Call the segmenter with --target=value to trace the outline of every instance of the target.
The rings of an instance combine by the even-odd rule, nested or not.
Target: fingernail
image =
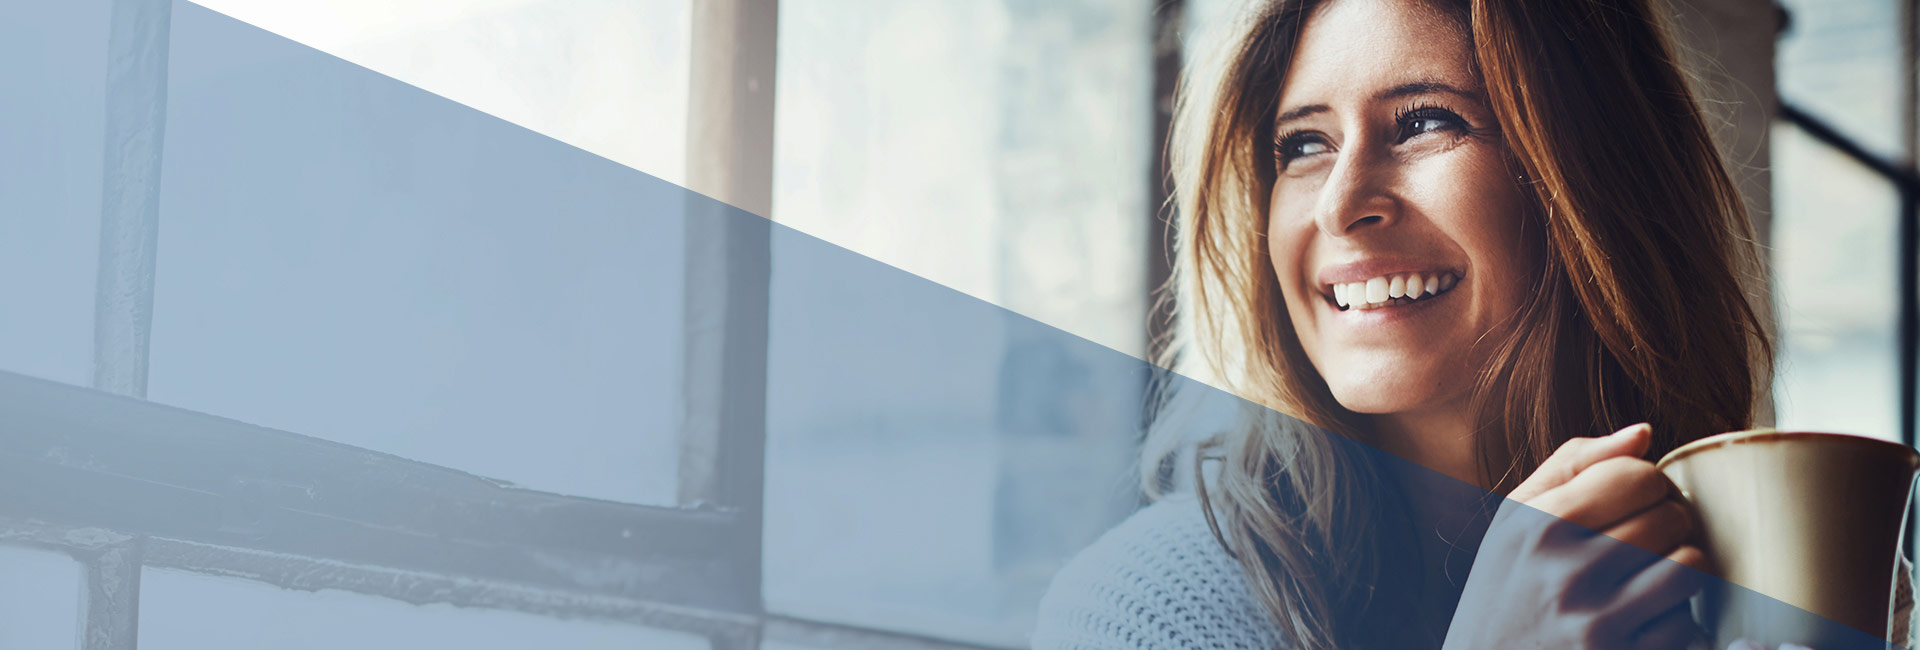
[[[1643,422],[1620,429],[1609,436],[1616,436],[1628,435],[1643,429],[1650,429],[1650,424]]]

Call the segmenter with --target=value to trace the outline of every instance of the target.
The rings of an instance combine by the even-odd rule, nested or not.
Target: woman
[[[1648,460],[1695,438],[1747,427],[1772,353],[1742,283],[1755,268],[1749,223],[1660,24],[1664,11],[1645,0],[1276,0],[1251,8],[1206,96],[1185,96],[1176,129],[1180,240],[1176,276],[1182,290],[1186,358],[1202,360],[1234,392],[1294,418],[1259,416],[1203,447],[1218,462],[1196,499],[1163,500],[1110,533],[1060,573],[1046,599],[1034,644],[1040,648],[1684,647],[1698,638],[1685,600],[1697,590],[1701,552],[1686,543],[1693,522]],[[1607,535],[1608,539],[1544,537],[1519,507],[1491,511],[1445,476]],[[1602,565],[1618,575],[1601,590],[1580,581]],[[1623,561],[1616,539],[1646,552]],[[1142,465],[1156,476],[1163,454],[1151,453]]]

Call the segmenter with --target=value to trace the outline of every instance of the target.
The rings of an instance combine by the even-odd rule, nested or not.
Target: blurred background
[[[16,118],[0,127],[0,367],[31,395],[67,395],[42,383],[64,384],[367,452],[357,469],[397,460],[479,476],[550,509],[634,506],[697,527],[711,509],[757,556],[719,616],[703,616],[699,597],[652,594],[670,613],[623,617],[618,606],[532,590],[506,605],[459,595],[467,575],[388,565],[356,580],[311,583],[130,545],[111,531],[0,513],[0,648],[513,647],[1022,648],[1047,579],[1069,556],[1139,505],[1130,472],[1139,430],[1056,422],[1025,405],[1071,399],[1100,352],[1145,357],[1156,334],[1151,291],[1165,278],[1162,146],[1178,70],[1203,56],[1236,0],[780,0],[703,0],[91,0],[13,3],[0,27],[0,100]],[[430,182],[403,159],[351,185],[396,193],[384,214],[300,185],[230,187],[216,178],[158,174],[220,151],[275,147],[285,176],[320,172],[361,144],[331,140],[222,141],[229,118],[194,117],[233,84],[304,83],[216,46],[271,33],[1033,319],[1096,344],[1096,354],[1010,329],[988,333],[1004,352],[949,371],[957,385],[992,387],[935,401],[837,402],[831,392],[783,395],[782,373],[838,361],[806,333],[807,306],[784,299],[782,239],[771,241],[771,288],[704,276],[701,221],[667,233],[495,197],[453,210],[414,209],[394,177]],[[1782,425],[1913,441],[1916,4],[1910,0],[1676,0],[1678,34],[1766,245],[1780,354],[1769,416]],[[772,377],[751,436],[727,439],[702,423],[729,413],[693,370],[714,290],[766,297],[755,317],[776,332],[741,372]],[[756,477],[704,483],[712,449],[764,458]],[[897,307],[886,295],[849,296],[846,310],[882,314]],[[252,110],[296,111],[337,100],[316,92]],[[64,452],[59,445],[14,453],[13,463],[43,462]],[[393,587],[411,569],[437,576],[426,591]],[[145,408],[82,396],[139,422]],[[57,489],[16,486],[9,499],[44,499]],[[437,145],[433,134],[367,134]],[[731,508],[736,484],[763,495]],[[719,329],[722,348],[744,336],[730,324]]]

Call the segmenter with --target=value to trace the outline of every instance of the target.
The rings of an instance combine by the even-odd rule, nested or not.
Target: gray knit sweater
[[[1268,650],[1282,647],[1278,633],[1249,588],[1240,566],[1220,545],[1207,524],[1197,498],[1186,494],[1168,497],[1141,510],[1085,549],[1057,574],[1041,603],[1032,645],[1035,650]]]
[[[1213,535],[1193,494],[1180,494],[1162,500],[1139,511],[1077,555],[1055,577],[1040,606],[1032,646],[1033,650],[1263,650],[1284,648],[1273,623],[1250,592],[1243,571]],[[1907,639],[1907,647],[1920,647],[1909,631],[1914,615],[1912,565],[1903,560],[1896,591],[1893,639]]]

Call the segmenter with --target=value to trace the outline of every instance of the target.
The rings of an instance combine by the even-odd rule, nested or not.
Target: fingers
[[[1596,462],[1564,484],[1542,494],[1529,504],[1539,510],[1592,530],[1605,530],[1671,496],[1674,492],[1671,482],[1651,463],[1632,456],[1615,456]]]
[[[1508,499],[1526,503],[1552,489],[1564,485],[1590,466],[1607,459],[1623,456],[1637,458],[1645,454],[1650,443],[1650,425],[1642,423],[1627,427],[1607,436],[1595,438],[1577,438],[1567,441],[1558,449],[1531,475],[1509,494]]]
[[[1616,597],[1617,617],[1623,621],[1638,621],[1657,616],[1671,608],[1686,604],[1689,599],[1705,585],[1707,561],[1700,549],[1690,545],[1680,547],[1665,556],[1665,560],[1653,563],[1628,580],[1619,590]]]
[[[1679,551],[1692,535],[1694,520],[1690,510],[1677,499],[1665,499],[1605,530],[1604,536],[1593,536],[1582,543],[1595,553],[1589,564],[1579,572],[1585,588],[1608,592],[1639,574],[1663,558],[1673,559],[1669,554]],[[1681,559],[1690,561],[1696,550],[1681,554]]]
[[[1694,529],[1695,521],[1691,512],[1684,503],[1675,499],[1664,499],[1650,507],[1605,530],[1605,534],[1615,540],[1637,547],[1657,556],[1663,556],[1675,550],[1690,537]]]
[[[1705,631],[1693,620],[1691,607],[1683,601],[1680,605],[1671,608],[1638,630],[1635,635],[1634,648],[1684,650],[1705,639]]]
[[[1767,650],[1766,647],[1758,643],[1745,639],[1741,639],[1733,642],[1727,646],[1727,650]],[[1777,650],[1814,650],[1805,646],[1789,643],[1782,643]]]
[[[1704,574],[1712,574],[1709,559],[1698,546],[1684,545],[1665,555],[1666,559],[1674,563]]]

